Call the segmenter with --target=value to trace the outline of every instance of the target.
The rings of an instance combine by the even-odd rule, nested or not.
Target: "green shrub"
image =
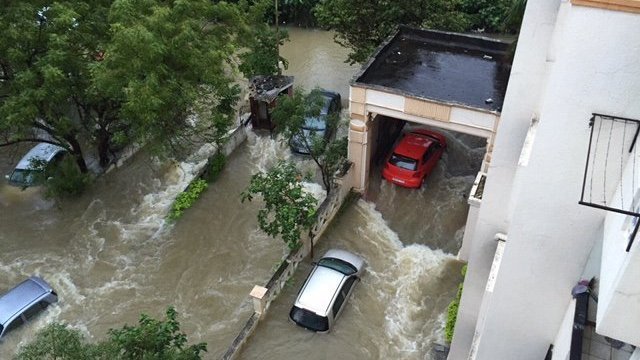
[[[226,164],[226,158],[224,154],[220,152],[215,152],[217,153],[210,158],[209,159],[203,176],[209,184],[210,183],[215,182]]]
[[[208,187],[208,183],[203,179],[198,179],[193,181],[186,190],[177,196],[168,215],[170,219],[174,220],[180,217],[186,209],[190,208],[200,196]]]
[[[461,282],[458,287],[458,290],[455,298],[452,300],[447,309],[447,319],[445,327],[445,339],[447,343],[451,342],[453,337],[459,306],[460,301],[463,289],[463,282]],[[464,265],[461,270],[461,274],[463,278],[466,276],[467,266],[468,265]]]
[[[207,352],[206,343],[189,344],[186,334],[181,331],[180,324],[177,318],[177,313],[173,307],[168,307],[165,319],[158,320],[143,314],[139,318],[138,324],[134,326],[126,325],[119,329],[112,329],[108,331],[107,337],[96,342],[87,340],[80,331],[64,324],[54,323],[48,325],[33,336],[26,345],[22,345],[14,359],[19,360],[64,359],[143,359],[166,360],[199,360],[203,357],[202,353]]]
[[[81,172],[78,167],[72,156],[65,156],[61,161],[46,167],[43,173],[44,178],[42,183],[45,188],[45,196],[49,198],[59,198],[76,197],[83,193],[91,182],[92,178],[90,174],[86,174]]]

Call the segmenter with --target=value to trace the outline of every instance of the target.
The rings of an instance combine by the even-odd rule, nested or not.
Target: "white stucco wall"
[[[553,33],[559,0],[547,1],[528,1],[519,38],[519,45],[515,55],[497,134],[482,203],[474,233],[466,278],[449,359],[467,359],[476,327],[482,327],[482,317],[479,313],[486,282],[494,255],[496,243],[493,239],[497,232],[507,233],[509,218],[508,205],[513,181],[521,148],[532,118],[537,110],[542,91],[547,75],[547,50]]]
[[[480,324],[482,335],[477,352],[477,359],[541,359],[557,335],[569,304],[571,287],[580,279],[594,243],[602,236],[602,222],[607,212],[579,205],[581,187],[589,135],[588,121],[593,111],[634,118],[640,118],[640,31],[640,15],[576,6],[563,2],[548,59],[545,63],[549,71],[547,83],[541,83],[543,95],[535,108],[540,120],[528,164],[520,167],[508,201],[513,207],[505,214],[503,208],[491,215],[483,202],[480,218],[507,221],[508,241],[490,304],[485,305],[486,313],[480,315],[484,322]],[[548,15],[554,1],[529,2],[527,12],[536,8],[536,15]],[[508,122],[506,106],[531,105],[529,100],[516,98],[508,92],[502,122]],[[505,195],[495,189],[496,183],[489,182],[485,200],[496,195],[503,200]],[[502,142],[496,144],[495,154],[518,148]],[[488,181],[501,172],[493,162],[488,174]],[[540,18],[536,30],[543,31],[546,21]],[[504,134],[500,128],[498,139]]]
[[[636,239],[629,253],[625,252],[632,231],[633,231],[634,217],[615,213],[608,213],[605,222],[601,268],[599,299],[597,317],[597,333],[617,339],[640,347],[640,280],[640,236],[636,235]],[[638,179],[640,167],[640,151],[635,156],[635,160],[627,162],[623,186],[618,188],[618,194],[617,198],[622,199],[619,195],[621,189],[629,188],[633,185],[640,188],[640,183]],[[640,206],[639,192],[637,192],[634,210]],[[627,198],[627,205],[624,210],[631,210],[630,203],[632,199]],[[637,167],[634,174],[634,162]],[[613,205],[622,206],[621,202]]]
[[[575,299],[572,299],[567,306],[559,331],[553,343],[554,346],[552,360],[569,360],[572,335],[573,324],[575,312]]]

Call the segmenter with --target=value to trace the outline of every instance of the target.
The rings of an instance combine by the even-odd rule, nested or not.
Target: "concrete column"
[[[469,210],[466,223],[462,244],[457,256],[459,260],[468,262],[472,245],[474,230],[477,224],[479,211],[480,211],[482,195],[477,192],[482,178],[487,175],[481,171],[477,175],[471,190],[467,201],[469,205]]]
[[[367,148],[368,137],[367,128],[364,121],[357,119],[352,119],[350,123],[349,132],[348,158],[354,165],[353,183],[351,185],[355,191],[364,192],[366,188],[366,174],[368,173]]]
[[[255,312],[261,315],[265,312],[266,304],[266,294],[268,289],[264,287],[256,285],[249,294],[252,299]]]

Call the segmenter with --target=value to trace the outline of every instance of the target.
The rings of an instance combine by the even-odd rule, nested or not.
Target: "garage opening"
[[[487,139],[454,131],[421,124],[386,116],[378,115],[372,122],[368,129],[371,135],[369,143],[371,150],[366,198],[376,204],[376,209],[382,213],[383,217],[396,232],[404,244],[422,244],[454,254],[461,248],[469,207],[467,199],[477,174],[481,167],[487,150]],[[417,189],[403,187],[383,178],[382,172],[391,154],[405,135],[422,129],[433,131],[443,135],[446,140],[446,148],[433,169],[426,177],[423,184]]]

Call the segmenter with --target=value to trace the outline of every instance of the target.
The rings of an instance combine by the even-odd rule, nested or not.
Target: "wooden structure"
[[[290,96],[293,94],[293,76],[272,75],[270,76],[259,76],[253,77],[250,81],[250,98],[251,122],[254,129],[262,129],[273,130],[274,125],[271,119],[271,112],[277,102],[277,97],[282,94],[286,94]]]

